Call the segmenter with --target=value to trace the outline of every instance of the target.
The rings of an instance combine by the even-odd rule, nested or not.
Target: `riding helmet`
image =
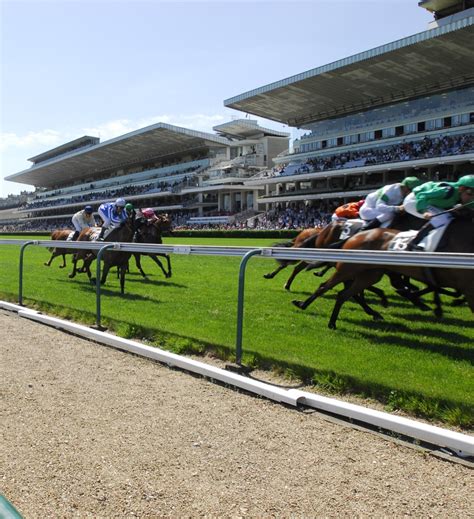
[[[465,175],[460,178],[455,184],[459,187],[464,186],[462,187],[474,188],[474,174],[469,174],[471,175]]]
[[[132,203],[127,203],[125,206],[125,210],[128,212],[130,212],[134,210],[134,207]]]
[[[93,207],[89,205],[88,205],[84,207],[84,211],[89,214],[92,214],[93,212]]]
[[[401,183],[401,185],[407,187],[411,191],[416,187],[422,184],[424,182],[416,177],[412,176],[410,177],[406,177]]]
[[[125,207],[126,203],[126,202],[123,198],[119,198],[115,201],[115,205],[118,207]]]

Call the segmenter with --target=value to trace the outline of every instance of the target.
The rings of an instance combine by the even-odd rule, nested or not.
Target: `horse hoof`
[[[383,316],[380,314],[374,314],[373,317],[373,319],[377,321],[381,321],[384,320]]]
[[[335,330],[336,328],[336,323],[334,323],[330,322],[329,324],[328,322],[328,328],[332,330]]]
[[[49,267],[50,265],[48,263],[44,263],[44,267],[45,266]]]
[[[435,317],[439,319],[443,317],[443,313],[442,309],[435,309],[434,313]]]
[[[291,286],[284,285],[284,289],[288,291],[290,291]]]
[[[65,268],[65,264],[64,266],[59,266],[60,270],[61,269]]]
[[[75,277],[75,274],[70,274],[67,276],[71,279]]]
[[[303,310],[305,309],[304,302],[302,301],[296,300],[292,300],[292,304],[297,307]]]
[[[272,279],[273,276],[270,274],[266,274],[262,276],[266,279]]]

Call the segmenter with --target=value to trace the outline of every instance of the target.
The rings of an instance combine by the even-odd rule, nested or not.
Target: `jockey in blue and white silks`
[[[100,235],[98,239],[100,240],[104,238],[104,234],[106,229],[112,229],[120,226],[122,222],[126,221],[128,216],[126,211],[124,209],[126,202],[123,198],[119,198],[114,202],[104,203],[99,206],[98,213],[103,221],[102,229]]]

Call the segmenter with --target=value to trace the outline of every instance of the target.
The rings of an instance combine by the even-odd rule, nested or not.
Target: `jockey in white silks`
[[[111,230],[114,228],[119,227],[125,220],[126,222],[128,216],[126,211],[124,209],[127,202],[122,198],[118,198],[115,202],[105,203],[101,204],[98,210],[99,215],[103,221],[102,228],[98,240],[103,240],[106,229]]]
[[[378,190],[367,195],[364,203],[359,210],[359,214],[360,218],[368,222],[362,229],[366,230],[379,227],[389,227],[395,215],[403,210],[402,203],[404,199],[414,188],[422,183],[417,177],[406,177],[402,182],[388,185],[383,187]]]
[[[81,231],[88,228],[96,226],[96,223],[93,214],[93,207],[87,204],[84,209],[75,213],[72,218],[72,223],[75,230],[73,235],[71,239],[73,241],[77,240]]]

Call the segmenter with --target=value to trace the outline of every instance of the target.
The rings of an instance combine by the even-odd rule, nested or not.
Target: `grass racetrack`
[[[439,321],[430,313],[420,311],[394,293],[387,284],[381,283],[389,298],[389,307],[382,310],[385,321],[374,321],[354,303],[348,302],[341,311],[337,330],[328,330],[327,325],[337,292],[333,291],[303,311],[293,306],[290,300],[306,298],[322,280],[307,272],[297,277],[290,293],[284,290],[283,285],[290,273],[290,267],[271,280],[264,279],[263,274],[274,269],[275,260],[252,257],[247,268],[245,290],[245,311],[243,337],[244,364],[274,369],[313,383],[336,393],[356,393],[382,401],[389,410],[401,409],[411,414],[470,429],[474,426],[473,357],[474,331],[472,314],[467,306],[452,307],[450,298],[443,297],[444,317]],[[235,348],[238,273],[240,258],[172,255],[173,276],[167,280],[149,258],[142,258],[142,265],[150,280],[143,280],[132,261],[126,281],[125,296],[121,297],[115,272],[111,273],[103,290],[102,305],[102,323],[114,332],[128,338],[136,338],[179,353],[211,351],[222,358],[234,359]],[[67,275],[71,270],[71,255],[66,269],[58,269],[62,259],[57,257],[49,268],[42,265],[50,256],[45,248],[29,247],[25,252],[24,305],[87,324],[95,323],[95,290],[83,273],[71,281]],[[17,303],[19,246],[0,246],[0,298]],[[165,243],[221,245],[270,246],[276,241],[271,239],[175,238],[167,237]],[[377,299],[370,294],[368,301],[381,312]],[[2,236],[25,240],[26,236]],[[430,295],[424,299],[430,304]]]

